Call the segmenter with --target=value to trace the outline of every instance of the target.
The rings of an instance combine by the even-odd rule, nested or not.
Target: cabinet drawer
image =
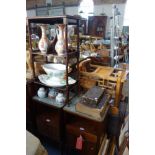
[[[89,141],[93,143],[96,143],[97,141],[97,136],[87,131],[87,129],[80,127],[74,126],[69,124],[66,126],[66,130],[68,134],[70,134],[74,135],[78,137],[80,135],[82,135],[84,139]]]
[[[38,115],[37,115],[36,119],[37,127],[40,134],[41,132],[41,134],[50,138],[54,140],[58,140],[60,139],[59,124],[59,120],[57,116],[58,115],[55,115],[51,113],[43,113]]]
[[[69,132],[67,132],[66,135],[66,140],[67,140],[66,142],[69,147],[72,151],[70,152],[76,152],[80,155],[85,155],[87,154],[92,155],[96,155],[96,150],[97,152],[96,148],[96,144],[95,142],[91,142],[91,140],[89,140],[89,138],[85,136],[86,135],[82,133],[78,135],[78,136],[73,133]],[[77,150],[76,147],[76,143],[77,139],[81,134],[83,138],[82,150]]]

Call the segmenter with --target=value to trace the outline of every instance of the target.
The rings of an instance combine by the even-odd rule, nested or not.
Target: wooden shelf
[[[64,57],[66,58],[68,55],[68,57],[72,57],[79,53],[78,51],[73,51],[75,52],[68,52],[61,56]],[[38,55],[47,56],[51,54],[53,53],[47,53],[49,54],[43,53],[42,53],[38,50],[35,51],[37,52],[32,52],[33,55]],[[53,54],[53,56],[62,57],[57,55],[58,54]]]
[[[37,21],[38,23],[38,20],[45,20],[52,19],[50,20],[54,19],[58,19],[67,18],[72,19],[79,20],[82,18],[73,16],[67,15],[63,16],[42,16],[38,17],[40,16],[30,17],[26,18],[32,22],[33,21]]]
[[[78,68],[79,62],[79,53],[80,55],[79,46],[79,33],[80,19],[82,18],[66,15],[68,16],[61,16],[35,17],[31,17],[27,18],[27,22],[29,37],[31,60],[32,65],[33,77],[34,77],[32,85],[33,89],[33,94],[31,98],[33,102],[35,119],[36,122],[33,124],[36,124],[37,131],[40,135],[45,136],[55,141],[59,142],[62,147],[64,135],[64,128],[63,109],[64,105],[69,104],[79,93],[79,72]],[[58,56],[54,48],[54,47],[49,48],[47,52],[48,53],[43,53],[38,49],[32,49],[32,42],[31,35],[33,27],[36,24],[46,24],[50,25],[63,24],[65,25],[65,35],[67,39],[68,31],[68,25],[76,25],[77,27],[77,32],[78,36],[76,42],[77,40],[77,47],[73,47],[67,46],[68,44],[67,40],[64,40],[65,45],[65,54],[61,56]],[[53,63],[48,60],[51,60],[55,57],[59,62],[59,57],[61,61],[62,59],[61,63],[64,63],[66,66],[66,77],[67,77],[71,77],[76,79],[76,83],[69,85],[65,85],[61,87],[55,87],[49,86],[40,82],[38,78],[38,75],[44,73],[40,68],[40,66],[35,64],[35,62],[42,63]],[[58,92],[62,92],[66,97],[66,99],[65,103],[60,105],[56,103],[55,99],[51,99],[47,97],[45,98],[40,98],[36,96],[37,92],[40,87],[44,87],[48,90],[50,88],[55,88]],[[69,73],[67,73],[69,65],[75,62],[74,57],[77,63],[72,66],[72,71]],[[36,35],[38,32],[38,37],[39,35],[41,33],[39,29],[36,29]],[[53,55],[50,59],[48,55]],[[67,78],[65,83],[68,83],[68,78]]]
[[[32,99],[36,101],[41,102],[43,104],[47,104],[45,105],[51,106],[55,108],[61,108],[65,106],[65,104],[57,104],[55,99],[47,98],[49,97],[43,98],[41,98],[36,95],[36,97],[35,95]],[[73,98],[76,94],[75,94],[71,92],[68,93],[70,93],[69,100],[72,100]]]
[[[66,66],[66,71],[70,64],[75,62],[75,61],[71,61],[72,58],[76,58],[76,63],[72,65],[72,69],[75,71],[75,65],[78,64],[76,65],[78,66],[79,62],[79,52],[80,54],[79,47],[79,30],[80,22],[81,18],[67,15],[63,15],[65,16],[49,16],[43,17],[45,16],[28,17],[27,20],[28,29],[30,46],[31,49],[30,50],[32,60],[33,76],[35,77],[34,81],[34,85],[35,84],[46,87],[53,88],[52,86],[49,86],[40,82],[37,77],[36,73],[36,69],[35,62],[38,63],[51,63],[48,56],[53,54],[52,58],[58,58],[58,63],[61,59],[63,60],[59,63],[64,63]],[[67,46],[68,44],[67,40],[64,40],[65,44],[66,44],[66,48],[64,49],[66,53],[59,57],[53,47],[46,52],[48,53],[43,53],[38,49],[32,49],[32,40],[30,36],[31,36],[32,30],[34,25],[45,24],[46,24],[51,25],[64,24],[65,26],[65,35],[67,38],[68,29],[67,25],[76,25],[77,27],[77,45],[78,46],[74,47]],[[65,92],[65,90],[67,95],[69,94],[68,90],[74,89],[76,85],[80,83],[78,82],[79,74],[79,73],[77,69],[79,67],[77,67],[76,70],[77,70],[77,74],[72,74],[73,72],[66,74],[66,76],[70,76],[75,78],[77,82],[71,85],[67,85],[60,87],[56,87],[55,89]],[[69,95],[65,98],[69,99]],[[68,80],[67,78],[66,83],[68,83],[67,80]],[[70,100],[66,101],[69,102],[69,101]],[[39,58],[42,57],[44,58]],[[38,55],[38,59],[37,57]]]
[[[60,24],[64,22],[62,21],[67,19],[67,24],[70,25],[77,25],[77,20],[79,20],[82,18],[67,15],[65,16],[50,16],[46,17],[48,16],[43,17],[45,16],[39,17],[35,16],[37,17],[31,17],[27,18],[29,22],[34,23],[39,23],[50,24],[54,24],[52,23],[56,24]]]
[[[33,55],[41,55],[46,56],[47,54],[46,53],[42,53],[39,51],[37,52],[32,52]]]

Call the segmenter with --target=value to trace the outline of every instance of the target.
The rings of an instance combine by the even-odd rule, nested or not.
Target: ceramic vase
[[[66,43],[65,30],[66,26],[65,28],[65,24],[57,24],[59,25],[55,25],[57,26],[56,30],[57,40],[55,47],[56,53],[57,51],[58,56],[60,56],[64,55],[64,54],[66,50]]]
[[[47,97],[46,96],[46,92],[45,88],[42,87],[40,88],[39,89],[37,92],[38,97],[43,98]]]
[[[49,44],[49,39],[47,38],[46,31],[46,27],[47,25],[42,24],[40,25],[39,25],[41,29],[41,34],[42,32],[41,39],[39,41],[38,47],[39,45],[39,51],[40,49],[41,53],[47,53],[48,48],[50,43]]]

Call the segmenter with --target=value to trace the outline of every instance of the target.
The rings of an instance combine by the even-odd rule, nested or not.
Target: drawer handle
[[[51,120],[47,118],[46,121],[46,122],[50,123],[48,122],[51,122]]]

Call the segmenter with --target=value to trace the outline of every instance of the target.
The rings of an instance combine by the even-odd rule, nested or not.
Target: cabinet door
[[[39,106],[38,104],[37,109],[36,120],[37,128],[38,132],[43,135],[53,140],[55,140],[59,142],[60,140],[60,117],[58,112],[54,110],[49,110],[49,107]]]

